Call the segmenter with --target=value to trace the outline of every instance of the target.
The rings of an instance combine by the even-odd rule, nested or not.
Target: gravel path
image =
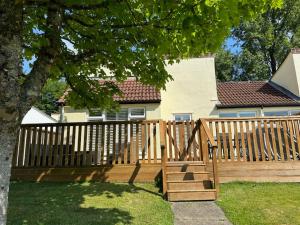
[[[212,201],[200,201],[198,202],[172,202],[172,209],[174,213],[174,225],[232,225],[225,216],[222,210]]]

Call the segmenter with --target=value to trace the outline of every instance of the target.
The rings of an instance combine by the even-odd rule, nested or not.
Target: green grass
[[[9,198],[8,225],[83,225],[104,225],[135,224],[133,225],[143,224],[164,225],[173,224],[173,216],[169,203],[163,200],[154,184],[139,184],[131,185],[119,183],[40,183],[18,182],[16,183],[11,183]]]
[[[217,203],[223,210],[228,219],[235,225],[300,225],[300,183],[230,183],[221,185],[221,190],[220,197]]]

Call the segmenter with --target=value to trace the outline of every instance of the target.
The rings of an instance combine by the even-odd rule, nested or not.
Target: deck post
[[[217,146],[214,145],[212,148],[212,163],[214,183],[214,187],[216,190],[217,196],[218,194],[220,189],[219,186],[219,180],[217,164]]]
[[[163,190],[163,194],[164,198],[167,198],[167,184],[166,167],[167,159],[166,142],[166,122],[162,120],[159,121],[160,129],[160,139],[161,155],[162,173],[162,178]]]

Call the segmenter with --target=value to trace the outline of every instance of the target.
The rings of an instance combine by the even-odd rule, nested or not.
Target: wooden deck
[[[247,181],[300,182],[300,117],[264,117],[260,118],[216,118],[200,119],[196,121],[182,122],[156,120],[152,121],[102,122],[74,123],[44,124],[31,124],[22,126],[19,134],[18,143],[13,156],[12,180],[59,181],[76,181],[93,180],[97,181],[148,182],[162,177],[164,195],[172,199],[187,199],[184,191],[189,192],[196,199],[206,192],[207,199],[212,198],[214,191],[218,192],[218,183],[238,180]],[[183,180],[191,173],[197,178],[197,171],[171,171],[173,163],[183,163],[181,167],[192,167],[196,163],[203,163],[208,178]],[[186,187],[198,188],[191,190]],[[203,187],[204,183],[211,185]],[[178,177],[172,180],[172,176]]]

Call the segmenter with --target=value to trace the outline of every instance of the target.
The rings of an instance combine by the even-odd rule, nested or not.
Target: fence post
[[[216,155],[217,150],[217,146],[213,146],[212,149],[212,155],[213,159],[212,160],[212,164],[214,179],[214,188],[216,189],[217,195],[219,192],[219,178],[218,174],[217,161],[217,153]]]
[[[167,179],[166,172],[166,165],[167,159],[166,142],[166,122],[161,120],[159,121],[160,129],[160,139],[161,155],[162,173],[162,177],[163,191],[163,195],[166,199],[167,189],[167,184],[166,177]]]
[[[199,123],[200,121],[200,131],[201,141],[202,157],[203,157],[202,159],[204,163],[208,163],[209,162],[208,153],[208,146],[207,137],[203,124],[203,123],[200,119]]]

